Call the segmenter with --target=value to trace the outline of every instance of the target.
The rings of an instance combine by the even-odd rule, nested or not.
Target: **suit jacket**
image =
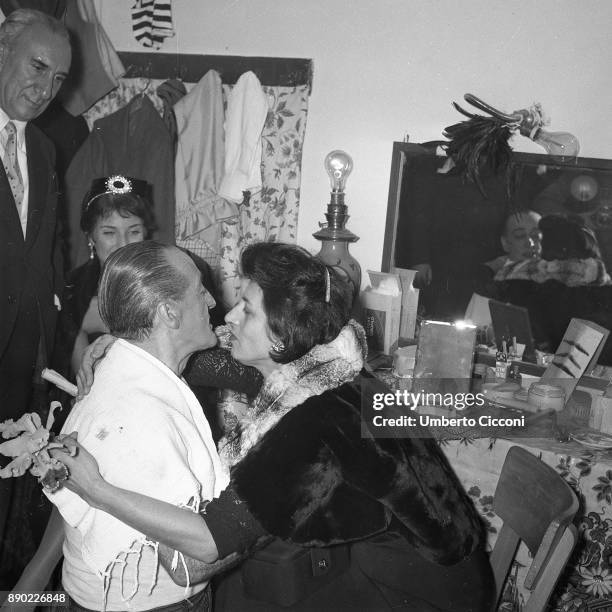
[[[28,218],[26,235],[24,239],[15,203],[3,165],[0,163],[0,360],[6,348],[20,309],[29,308],[34,312],[38,306],[47,351],[51,350],[58,310],[54,304],[54,294],[60,296],[63,285],[63,267],[56,221],[58,194],[57,179],[55,169],[55,152],[52,144],[36,126],[28,124],[25,131],[29,184]]]

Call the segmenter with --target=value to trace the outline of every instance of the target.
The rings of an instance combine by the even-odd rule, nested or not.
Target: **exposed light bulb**
[[[346,152],[339,150],[334,150],[325,157],[324,165],[328,175],[329,175],[332,192],[344,192],[347,179],[351,172],[353,167],[353,160]]]
[[[582,203],[586,203],[595,198],[598,192],[598,183],[592,176],[584,175],[579,175],[573,179],[570,185],[570,191],[573,197],[578,201]]]
[[[578,139],[572,134],[565,132],[548,132],[540,128],[532,139],[545,149],[548,154],[560,159],[560,161],[564,161],[568,159],[577,157],[580,149],[580,145]]]
[[[320,225],[320,229],[312,235],[317,239],[322,241],[321,251],[316,256],[322,261],[333,268],[341,277],[347,281],[351,289],[354,302],[359,294],[361,283],[361,268],[356,259],[349,253],[348,244],[357,241],[358,237],[344,226],[349,218],[344,191],[347,179],[353,167],[352,158],[345,151],[334,150],[325,157],[324,166],[331,181],[331,191],[330,198],[325,215],[326,223]]]

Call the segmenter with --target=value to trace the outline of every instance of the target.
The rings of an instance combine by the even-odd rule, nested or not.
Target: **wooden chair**
[[[498,603],[508,574],[516,553],[519,542],[523,541],[531,552],[533,559],[524,582],[524,587],[531,593],[522,612],[542,612],[558,578],[564,568],[577,540],[577,529],[570,523],[578,509],[578,497],[557,472],[530,452],[518,446],[512,446],[507,454],[495,492],[493,507],[496,514],[504,521],[491,555],[491,563],[495,577]]]

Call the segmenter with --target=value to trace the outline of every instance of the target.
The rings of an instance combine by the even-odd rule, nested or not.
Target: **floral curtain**
[[[241,250],[250,243],[261,241],[281,241],[294,243],[296,239],[300,189],[302,150],[306,123],[308,100],[308,85],[296,87],[263,87],[265,91],[273,101],[268,114],[262,135],[262,190],[248,198],[239,206],[239,216],[234,220],[221,222],[220,259],[220,278],[223,298],[228,305],[234,304],[239,290],[239,260]]]

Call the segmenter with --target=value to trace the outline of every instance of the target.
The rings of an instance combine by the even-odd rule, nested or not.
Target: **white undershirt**
[[[108,612],[124,610],[144,611],[178,602],[201,591],[208,583],[202,583],[187,589],[174,583],[164,568],[157,564],[155,552],[151,546],[144,546],[140,555],[135,552],[127,556],[125,568],[119,563],[114,565],[107,583],[109,588],[106,598],[106,608]],[[62,586],[78,604],[91,610],[101,610],[104,602],[104,580],[93,572],[83,560],[81,553],[82,547],[82,538],[79,531],[65,523],[65,538],[63,547],[64,559],[62,575]],[[155,587],[150,594],[151,582],[154,581]]]

